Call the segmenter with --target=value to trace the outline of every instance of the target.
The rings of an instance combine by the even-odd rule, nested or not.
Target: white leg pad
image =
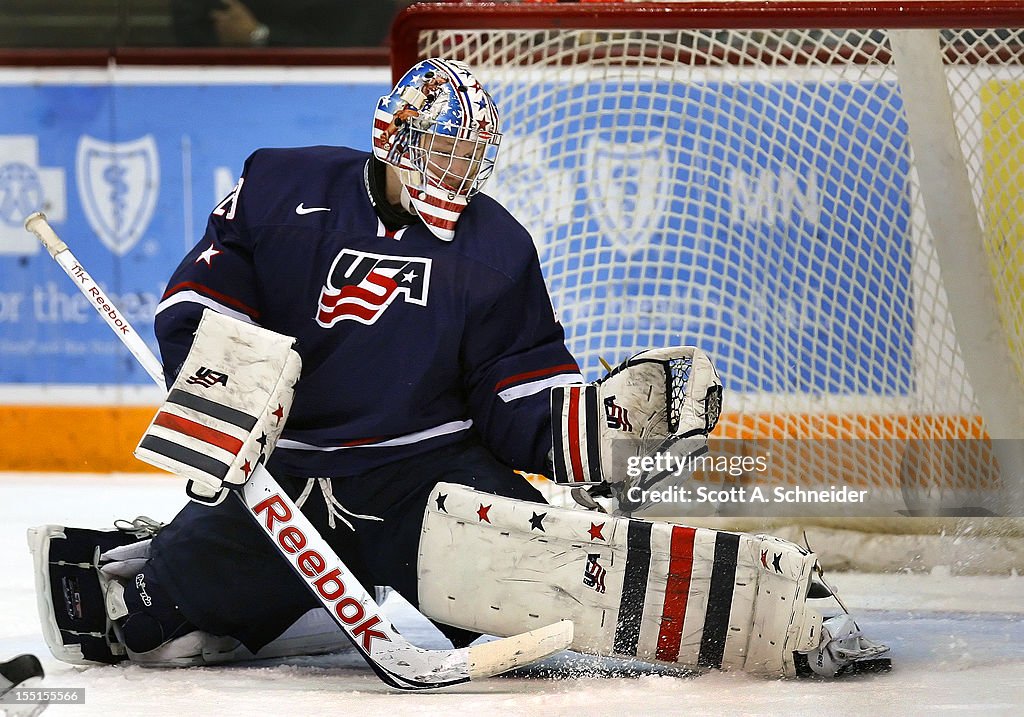
[[[328,613],[321,609],[310,610],[255,655],[234,639],[196,631],[170,641],[145,654],[126,651],[116,621],[128,614],[123,595],[122,581],[131,580],[145,568],[151,541],[146,539],[114,546],[121,537],[116,531],[97,531],[46,524],[29,530],[27,535],[35,569],[39,615],[45,641],[56,659],[72,664],[89,665],[116,662],[127,657],[134,663],[148,666],[163,667],[215,664],[232,661],[319,654],[351,649],[351,644]],[[102,552],[98,542],[110,547]]]
[[[821,615],[808,607],[806,599],[816,556],[790,542],[768,536],[733,533],[629,519],[502,498],[452,484],[438,484],[428,502],[419,549],[418,588],[421,612],[440,622],[497,636],[507,636],[569,618],[576,625],[572,650],[694,669],[718,668],[737,669],[772,676],[794,676],[794,652],[811,650],[820,643]]]

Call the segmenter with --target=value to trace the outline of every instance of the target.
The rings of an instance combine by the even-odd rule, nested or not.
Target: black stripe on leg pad
[[[618,655],[635,656],[637,652],[651,561],[651,538],[653,523],[630,519],[627,530],[627,551],[623,582],[613,647],[613,651]]]
[[[229,423],[250,432],[256,424],[257,418],[238,410],[196,395],[188,393],[179,389],[172,389],[167,398],[166,402],[180,405]]]
[[[721,668],[731,612],[740,535],[735,533],[717,532],[704,627],[698,659],[698,664],[703,667]]]
[[[179,463],[190,466],[222,480],[226,475],[229,469],[229,465],[202,453],[153,435],[146,435],[140,443],[139,447],[171,459]]]

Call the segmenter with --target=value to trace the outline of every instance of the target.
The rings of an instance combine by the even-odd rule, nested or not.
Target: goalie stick
[[[340,627],[348,639],[382,681],[395,688],[408,690],[436,688],[488,677],[540,660],[568,647],[573,640],[573,622],[562,621],[521,634],[475,646],[450,650],[430,650],[415,646],[402,637],[382,613],[370,593],[354,577],[334,551],[261,463],[257,465],[247,483],[231,491],[266,535],[273,546]],[[145,370],[162,389],[166,386],[161,364],[138,333],[53,230],[40,211],[26,217],[25,228],[37,237]]]

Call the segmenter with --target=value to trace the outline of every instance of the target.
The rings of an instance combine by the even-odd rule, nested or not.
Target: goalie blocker
[[[420,611],[436,621],[501,637],[565,618],[575,623],[573,650],[695,670],[736,669],[771,677],[788,677],[815,672],[829,677],[859,666],[888,667],[888,661],[878,659],[888,648],[864,639],[851,618],[841,614],[823,623],[822,607],[840,608],[832,592],[819,578],[816,555],[790,542],[770,536],[726,532],[624,518],[517,501],[442,482],[434,489],[424,516],[418,566]]]
[[[293,397],[293,390],[301,372],[301,359],[293,349],[294,339],[223,315],[206,309],[198,326],[195,341],[166,399],[147,429],[134,453],[141,460],[188,479],[187,493],[193,500],[216,504],[225,498],[227,484],[239,486],[248,481],[255,467],[270,456],[285,425]]]

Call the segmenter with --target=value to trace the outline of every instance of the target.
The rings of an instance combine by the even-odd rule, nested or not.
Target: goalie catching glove
[[[226,484],[242,485],[247,481],[256,465],[269,457],[284,427],[293,397],[293,389],[301,371],[301,359],[293,349],[294,339],[211,311],[205,310],[191,349],[168,395],[135,450],[135,456],[146,462],[187,478],[189,497],[202,502],[218,504],[226,494]]]
[[[641,352],[626,360],[595,383],[554,387],[551,392],[553,444],[553,478],[556,483],[573,486],[607,484],[615,494],[622,512],[630,513],[642,507],[631,487],[648,490],[673,475],[667,471],[648,468],[641,459],[659,454],[671,454],[681,460],[698,456],[707,451],[707,437],[717,423],[721,409],[722,384],[708,355],[696,347],[669,347]]]

